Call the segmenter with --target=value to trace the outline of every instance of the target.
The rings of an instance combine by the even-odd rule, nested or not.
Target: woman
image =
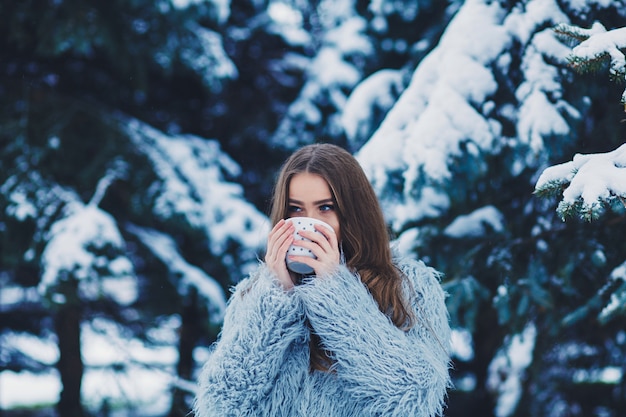
[[[197,417],[222,416],[408,416],[413,417],[441,415],[450,379],[448,372],[450,331],[444,297],[436,271],[420,262],[393,257],[383,215],[373,190],[357,160],[342,148],[328,144],[314,144],[298,150],[283,165],[274,192],[271,215],[273,228],[269,234],[265,259],[253,275],[237,285],[226,312],[222,333],[201,373],[194,410]],[[318,232],[301,232],[309,241],[294,243],[312,251],[317,259],[294,255],[293,260],[305,263],[314,269],[313,276],[301,277],[287,269],[284,258],[293,240],[293,224],[284,219],[299,216],[312,217],[326,222],[332,229],[316,225]]]

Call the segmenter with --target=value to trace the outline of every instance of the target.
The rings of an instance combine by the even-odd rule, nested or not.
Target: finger
[[[296,240],[293,244],[304,248],[310,251],[316,257],[319,262],[330,264],[335,264],[339,262],[340,258],[340,254],[338,248],[332,248],[329,242],[325,242],[324,247],[315,242],[304,240]]]
[[[267,257],[274,260],[279,257],[283,257],[287,250],[293,239],[294,226],[290,222],[286,222],[281,219],[274,227],[270,233],[268,239]]]
[[[294,227],[291,223],[281,219],[273,228],[269,235],[270,239],[277,241],[286,238],[289,234],[293,234]]]
[[[333,249],[338,248],[338,240],[334,229],[330,228],[320,225],[315,225],[316,235],[318,236],[321,234],[325,239],[317,242],[323,247],[327,247],[326,242],[328,242],[330,248]]]
[[[326,251],[332,251],[333,249],[338,247],[337,241],[335,235],[329,233],[329,236],[323,235],[321,233],[306,231],[300,232],[301,236],[309,240],[315,244],[321,247]],[[306,248],[310,249],[309,247]]]
[[[338,261],[327,260],[323,260],[319,258],[316,259],[305,256],[290,255],[289,258],[292,261],[301,263],[305,264],[309,266],[314,270],[316,275],[321,275],[327,272],[331,271],[336,268],[339,263]]]
[[[332,243],[337,241],[337,237],[335,232],[334,229],[324,226],[316,224],[317,225],[314,225],[315,230],[321,233],[325,236],[328,241]]]
[[[289,228],[290,226],[293,227],[290,223],[285,222],[285,220],[281,219],[273,228],[269,234],[269,237],[275,239],[279,237],[285,233]]]

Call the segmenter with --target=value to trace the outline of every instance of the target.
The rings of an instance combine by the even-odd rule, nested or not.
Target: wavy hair
[[[305,146],[295,152],[286,160],[281,169],[274,188],[270,217],[273,226],[281,219],[288,217],[289,197],[289,186],[292,176],[301,173],[307,173],[319,175],[327,182],[331,191],[339,221],[341,236],[341,243],[347,266],[358,274],[377,303],[380,310],[389,317],[396,327],[407,330],[413,326],[415,318],[402,292],[402,275],[393,264],[388,231],[379,202],[371,185],[358,161],[347,151],[338,146],[330,144],[314,144]],[[323,347],[318,336],[312,330],[310,362],[312,369],[328,370],[332,362],[328,353]]]

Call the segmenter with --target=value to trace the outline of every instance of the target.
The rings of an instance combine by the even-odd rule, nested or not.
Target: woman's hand
[[[273,228],[269,234],[265,261],[268,267],[277,277],[284,290],[289,290],[293,288],[294,284],[291,275],[286,266],[286,255],[289,248],[293,242],[295,229],[291,222],[287,222],[281,219]]]
[[[290,256],[289,259],[306,264],[315,269],[315,275],[320,276],[324,275],[335,270],[340,262],[340,252],[337,237],[333,230],[321,225],[315,225],[315,229],[321,233],[317,233],[312,231],[300,231],[299,234],[303,237],[310,240],[310,242],[305,240],[296,240],[294,244],[310,250],[318,258],[316,259],[304,256]]]

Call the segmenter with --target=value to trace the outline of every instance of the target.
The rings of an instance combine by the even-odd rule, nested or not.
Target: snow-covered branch
[[[624,51],[626,48],[626,27],[619,28],[607,31],[605,27],[600,23],[596,21],[589,30],[566,24],[561,24],[556,26],[555,31],[563,37],[567,39],[581,41],[580,44],[574,47],[569,58],[570,64],[574,69],[580,72],[593,71],[598,69],[602,64],[608,60],[610,64],[609,72],[611,77],[618,81],[622,82],[626,80],[626,58]],[[626,89],[622,95],[622,102],[626,104]]]
[[[68,301],[66,295],[60,290],[69,275],[78,281],[78,297],[82,300],[94,300],[104,295],[123,305],[132,303],[137,297],[138,292],[133,265],[124,252],[125,243],[117,227],[115,219],[108,213],[93,205],[83,205],[77,195],[74,201],[66,204],[64,217],[54,223],[49,232],[48,242],[41,256],[42,275],[39,287],[40,292],[51,297],[52,301],[63,304]]]
[[[238,164],[222,151],[218,142],[190,135],[170,136],[136,120],[122,121],[127,133],[137,149],[148,157],[159,180],[154,182],[148,191],[149,198],[154,199],[153,212],[157,217],[166,221],[173,218],[182,218],[191,228],[204,231],[209,241],[211,252],[215,254],[222,254],[230,242],[237,242],[247,251],[255,251],[262,244],[268,228],[267,218],[250,203],[245,200],[242,186],[226,179],[240,175],[241,169]],[[248,258],[255,261],[255,254],[248,254]]]
[[[197,267],[188,263],[182,256],[174,240],[169,236],[152,229],[142,228],[131,224],[127,224],[126,229],[133,234],[159,259],[166,265],[172,277],[180,277],[173,284],[178,287],[179,293],[186,294],[191,286],[195,287],[203,297],[209,307],[213,310],[210,316],[211,320],[218,324],[223,318],[223,314],[226,307],[226,296],[216,280]]]
[[[572,161],[547,168],[541,175],[536,184],[535,193],[541,196],[552,196],[562,194],[562,198],[556,210],[563,220],[576,215],[588,221],[598,218],[607,208],[622,212],[626,207],[626,144],[611,152],[585,155],[577,154]],[[610,61],[610,76],[624,82],[626,75],[626,57],[623,51],[626,49],[626,27],[607,31],[603,25],[596,22],[590,29],[586,29],[567,24],[556,25],[555,30],[563,39],[581,43],[574,47],[568,59],[572,68],[580,72],[595,70],[606,60]],[[626,104],[626,89],[622,94],[622,102]]]
[[[626,208],[626,143],[612,152],[586,155],[580,154],[575,155],[572,161],[550,167],[543,172],[537,181],[535,191],[538,195],[553,195],[562,192],[562,198],[557,210],[562,219],[573,216],[577,214],[586,220],[591,220],[599,217],[607,207],[614,207],[620,210]]]

